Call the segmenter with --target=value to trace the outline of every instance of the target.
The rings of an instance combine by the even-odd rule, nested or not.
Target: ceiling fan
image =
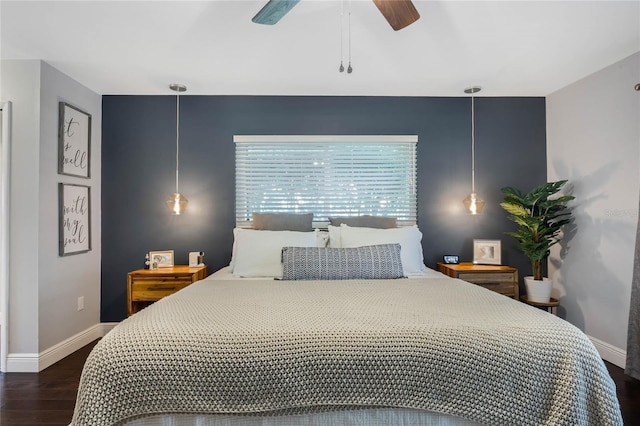
[[[413,4],[411,0],[372,0],[393,29],[397,31],[406,27],[419,19],[420,15]],[[293,8],[301,0],[269,0],[265,5],[251,20],[255,23],[270,25],[275,24]]]

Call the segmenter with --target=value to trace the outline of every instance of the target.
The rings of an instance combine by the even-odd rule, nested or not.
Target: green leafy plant
[[[516,238],[520,241],[519,248],[532,263],[533,276],[535,280],[542,280],[542,263],[549,255],[551,246],[559,242],[561,238],[561,228],[572,220],[571,210],[565,205],[576,197],[569,195],[549,198],[559,192],[568,180],[562,180],[555,182],[548,182],[537,187],[525,194],[518,190],[511,187],[505,187],[500,190],[506,195],[500,206],[509,213],[509,218],[518,224],[518,231],[505,233]]]

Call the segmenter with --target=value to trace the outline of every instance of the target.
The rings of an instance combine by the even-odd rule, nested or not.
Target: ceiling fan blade
[[[255,23],[268,25],[272,25],[276,23],[294,7],[300,0],[271,0],[251,19]]]
[[[406,27],[419,19],[420,15],[413,4],[411,0],[372,0],[375,4],[394,30],[397,31]]]

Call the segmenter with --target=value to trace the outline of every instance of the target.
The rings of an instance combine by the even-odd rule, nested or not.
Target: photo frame
[[[167,267],[174,267],[174,250],[166,250],[164,251],[150,251],[149,253],[150,265],[150,269],[153,269]]]
[[[91,194],[90,187],[82,185],[59,183],[59,256],[65,256],[83,253],[91,250]]]
[[[65,102],[59,102],[58,157],[58,174],[74,176],[84,178],[90,178],[91,125],[91,115]]]
[[[498,240],[473,239],[473,264],[478,264],[501,265],[501,241]]]

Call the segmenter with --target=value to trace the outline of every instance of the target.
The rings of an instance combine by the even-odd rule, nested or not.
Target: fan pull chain
[[[351,0],[349,0],[349,4],[348,23],[348,34],[349,40],[348,53],[348,57],[349,61],[348,64],[347,73],[352,73],[353,69],[351,63]]]
[[[340,27],[340,61],[339,72],[342,73],[345,69],[343,64],[344,48],[343,50],[344,40],[344,0],[341,0]],[[348,23],[347,21],[348,29],[348,62],[347,73],[349,74],[353,72],[353,68],[351,64],[351,0],[349,0],[348,5]]]
[[[341,3],[340,24],[340,61],[339,72],[344,72],[343,59],[343,26],[344,16],[343,18],[344,12],[344,0],[342,0]]]

